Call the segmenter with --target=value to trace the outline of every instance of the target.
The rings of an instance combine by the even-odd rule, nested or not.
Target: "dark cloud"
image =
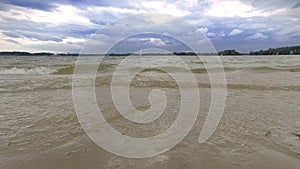
[[[16,44],[20,45],[18,44],[21,44],[16,41],[11,39],[5,39],[5,41],[11,43]]]
[[[10,9],[9,6],[2,2],[0,2],[0,11],[8,11]]]
[[[97,31],[97,29],[85,27],[85,26],[78,25],[72,24],[66,24],[58,26],[49,25],[44,23],[38,23],[26,20],[22,20],[10,19],[10,20],[5,22],[5,24],[1,24],[0,26],[0,30],[3,30],[2,34],[3,34],[8,37],[13,38],[23,38],[25,37],[31,39],[36,39],[42,41],[48,41],[61,42],[64,38],[68,37],[81,38],[86,38]]]
[[[56,27],[54,26],[49,26],[49,29],[53,29],[49,31],[52,31],[57,33],[64,34],[66,36],[78,38],[86,38],[90,35],[95,33],[98,29],[96,28],[90,28],[86,26],[73,24],[64,24]],[[47,30],[48,33],[49,30]]]
[[[84,8],[90,6],[110,6],[111,2],[106,0],[66,0],[63,2],[62,3],[71,5],[75,6],[79,8]]]
[[[251,5],[254,7],[264,11],[273,10],[281,8],[289,8],[293,6],[294,4],[299,2],[299,0],[274,0],[270,1],[254,0],[250,0],[252,1],[246,0],[241,0],[243,3]]]
[[[91,6],[108,6],[112,3],[110,1],[98,0],[52,0],[48,1],[38,0],[3,0],[2,3],[5,4],[23,7],[34,9],[36,9],[46,11],[52,11],[56,9],[57,5],[62,4],[74,6],[78,8],[85,8]],[[0,7],[0,10],[4,10],[2,6],[1,8],[2,4]]]
[[[90,19],[90,22],[98,25],[104,25],[108,24],[108,22],[101,19]]]
[[[293,8],[291,9],[295,9],[300,7],[300,2],[297,3],[291,7]]]
[[[1,3],[3,3],[11,5],[19,6],[29,8],[42,10],[46,11],[50,11],[54,9],[56,7],[53,3],[53,1],[48,1],[32,0],[5,0]]]
[[[22,32],[21,34],[25,37],[32,39],[36,39],[42,41],[48,41],[61,42],[64,37],[62,36],[58,37],[60,36],[56,36],[49,34],[42,34],[30,32]]]
[[[6,31],[8,32],[4,32],[2,33],[8,37],[15,38],[23,38],[25,37],[31,39],[36,39],[42,41],[50,41],[61,42],[62,40],[61,38],[49,35],[42,34],[30,32],[18,32]]]
[[[15,32],[7,31],[5,32],[3,32],[1,33],[9,37],[14,38],[19,38],[24,37],[22,35]]]

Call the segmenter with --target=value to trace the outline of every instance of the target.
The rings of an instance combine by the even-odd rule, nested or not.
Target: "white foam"
[[[13,67],[11,68],[0,68],[0,75],[21,75],[34,74],[38,75],[49,74],[53,73],[57,70],[46,67],[42,67],[26,68],[21,68]]]

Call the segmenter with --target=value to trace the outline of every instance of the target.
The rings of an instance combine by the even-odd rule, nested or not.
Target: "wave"
[[[222,71],[229,72],[239,70],[248,70],[258,72],[266,72],[277,71],[296,72],[300,72],[300,68],[298,67],[282,67],[262,66],[258,66],[256,67],[234,67],[214,68],[210,68],[209,71],[213,73]],[[140,72],[143,73],[147,72],[162,73],[167,73],[164,71],[170,72],[186,72],[186,70],[180,67],[172,67],[164,66],[166,67],[150,68],[145,68]],[[57,70],[52,73],[54,74],[73,74],[73,72],[75,67],[73,64],[72,66],[64,67]],[[114,64],[101,64],[98,68],[97,72],[115,71],[114,70],[114,68],[118,66]],[[196,74],[207,74],[208,72],[206,68],[192,68],[191,71]],[[130,70],[140,69],[140,67],[132,67],[127,69]],[[160,70],[162,69],[166,71]]]
[[[263,66],[258,66],[256,67],[235,67],[213,68],[209,68],[209,72],[214,73],[222,72],[223,71],[228,72],[240,70],[247,70],[256,72],[260,73],[269,72],[279,71],[288,72],[300,72],[300,68],[296,67],[281,67]],[[191,71],[196,74],[208,74],[208,69],[204,68],[192,68]],[[162,73],[166,73],[156,68],[149,68],[151,69],[146,69],[141,72],[149,72]],[[170,68],[166,69],[170,71],[168,72],[184,72],[185,70],[179,67],[175,67],[172,69]]]
[[[65,67],[57,70],[54,72],[52,73],[55,74],[73,74],[74,68],[74,66],[68,66],[70,67]]]
[[[263,90],[280,91],[300,91],[300,85],[281,86],[266,86],[262,85],[246,84],[227,84],[227,89],[238,90],[243,90],[241,89],[250,90]]]
[[[72,66],[64,67],[59,69],[52,73],[55,74],[73,74],[75,67],[75,65],[70,65]],[[97,72],[103,72],[108,71],[115,67],[115,64],[100,64],[98,67]],[[81,66],[85,67],[83,66],[89,66],[87,65],[81,65]]]
[[[67,78],[63,77],[55,77],[57,78],[48,79],[46,78],[42,80],[38,81],[25,81],[20,83],[14,84],[0,85],[0,93],[7,92],[17,92],[34,91],[45,90],[68,89],[72,89],[72,77]],[[134,79],[130,84],[131,87],[142,88],[159,88],[180,89],[176,81],[168,79],[160,79],[162,80],[156,79],[156,80],[146,77],[140,77],[142,78]],[[265,85],[245,84],[226,84],[227,89],[234,90],[246,90],[269,91],[300,91],[300,85],[272,86]],[[97,87],[111,87],[112,77],[108,76],[104,77],[98,77],[95,79],[95,83],[91,83],[83,82],[82,87],[94,85]],[[211,89],[211,83],[198,83],[199,89],[203,88]],[[188,82],[184,82],[181,87],[186,88],[190,88],[195,86],[192,83]],[[121,80],[117,80],[113,85],[122,86],[128,83]],[[223,87],[223,85],[216,84],[214,87],[218,88]]]
[[[264,66],[261,66],[257,67],[247,67],[246,69],[257,71],[261,71],[265,72],[270,71],[280,71],[295,72],[300,72],[300,68],[298,67],[280,67]]]
[[[256,66],[251,67],[224,67],[223,69],[221,68],[210,68],[211,73],[212,72],[216,72],[224,70],[226,72],[234,71],[239,70],[248,70],[260,73],[269,72],[279,71],[288,72],[300,72],[300,68],[298,67],[281,67],[263,66]],[[207,73],[207,69],[205,68],[195,68],[197,69],[192,69],[192,72],[195,73]]]
[[[42,67],[26,68],[19,68],[15,67],[7,68],[0,68],[0,74],[3,75],[34,75],[38,75],[51,74],[55,72],[57,70],[53,68],[46,67],[40,66]]]

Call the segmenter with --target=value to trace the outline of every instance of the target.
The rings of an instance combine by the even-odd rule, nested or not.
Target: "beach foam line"
[[[56,69],[40,66],[42,67],[26,68],[19,68],[15,67],[9,68],[0,68],[0,74],[3,75],[31,75],[29,74],[37,75],[50,74],[56,71]]]

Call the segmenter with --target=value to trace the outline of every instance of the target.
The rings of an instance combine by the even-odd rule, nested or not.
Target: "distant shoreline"
[[[300,55],[300,46],[291,46],[289,47],[270,48],[266,50],[252,51],[248,53],[241,53],[237,51],[234,49],[221,51],[217,53],[204,53],[184,52],[163,53],[148,53],[142,54],[147,56],[152,55],[179,55],[183,56],[185,55],[189,56],[194,55],[213,55],[226,56],[231,55],[229,56],[236,55]],[[1,53],[0,51],[0,56],[77,56],[81,55],[86,56],[94,56],[98,55],[107,56],[119,56],[140,55],[136,53],[119,53],[99,54],[89,54],[69,53],[61,53],[41,52],[33,53],[29,52],[15,51],[12,52],[8,51],[2,51]]]
[[[288,47],[270,48],[266,50],[252,51],[251,51],[248,53],[241,53],[233,49],[231,50],[226,50],[219,52],[218,51],[218,55],[222,56],[227,55],[300,55],[300,46],[290,46]]]

